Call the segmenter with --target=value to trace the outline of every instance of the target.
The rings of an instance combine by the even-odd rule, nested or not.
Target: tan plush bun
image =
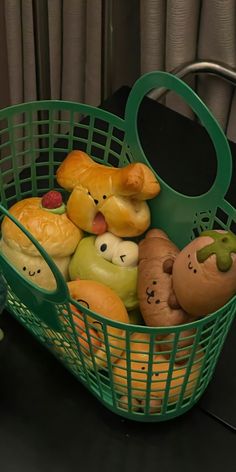
[[[132,403],[137,410],[137,400],[139,403],[140,407],[144,407],[147,396],[148,380],[150,374],[149,365],[150,360],[149,357],[150,344],[148,342],[149,336],[142,333],[136,333],[131,336],[130,355],[130,369],[128,369],[125,351],[121,358],[114,367],[113,372],[113,381],[116,386],[116,390],[121,394],[126,396],[131,386]],[[170,363],[163,357],[161,353],[154,353],[153,358],[150,390],[151,410],[160,407],[161,401],[165,398],[167,383],[170,379],[170,385],[168,399],[169,403],[178,401],[185,378],[187,367],[175,365],[169,380],[169,375]],[[190,372],[187,378],[187,385],[184,391],[184,397],[190,395],[195,387],[202,363],[203,357],[203,353],[198,353],[195,358]],[[121,407],[125,408],[125,397],[121,397]]]
[[[107,319],[109,319],[124,323],[129,323],[129,316],[123,303],[113,290],[101,283],[90,280],[75,280],[67,283],[71,297],[94,312],[105,317],[105,321],[107,328],[109,347],[112,362],[116,362],[116,356],[119,356],[124,348],[124,330],[110,326]],[[97,366],[101,368],[107,366],[107,353],[105,347],[102,323],[98,322],[95,318],[88,316],[90,339]],[[73,318],[78,335],[78,339],[87,359],[88,365],[92,366],[91,359],[91,354],[82,312],[79,317],[76,313],[78,311],[76,307],[71,305],[73,313]]]
[[[56,214],[42,208],[41,205],[41,198],[37,197],[34,197],[21,200],[10,208],[10,213],[32,234],[48,253],[51,257],[65,257],[69,256],[75,251],[76,247],[82,236],[81,230],[74,225],[67,216],[66,213],[62,214]],[[2,225],[2,236],[7,245],[11,248],[32,256],[39,256],[38,251],[28,238],[8,217],[4,217]]]
[[[152,171],[144,164],[140,163],[134,163],[122,168],[111,167],[96,163],[85,153],[78,150],[70,152],[58,169],[56,174],[58,183],[64,188],[71,192],[79,183],[89,190],[91,189],[96,193],[103,195],[105,188],[108,193],[113,195],[118,194],[124,196],[130,196],[137,199],[144,200],[152,198],[160,192],[160,187],[158,182]]]
[[[120,237],[132,237],[143,233],[150,226],[150,213],[149,208],[145,200],[151,199],[160,192],[160,186],[153,172],[144,164],[140,163],[130,164],[122,168],[116,168],[99,164],[94,161],[85,153],[81,151],[72,151],[63,162],[60,166],[57,172],[57,180],[59,184],[67,190],[71,192],[67,205],[67,209],[69,217],[77,226],[90,233],[99,234],[108,231]],[[99,223],[97,218],[99,215]]]
[[[171,242],[166,234],[162,230],[154,229],[148,232],[143,240],[139,244],[138,284],[137,287],[140,310],[146,324],[150,326],[173,326],[185,323],[190,321],[190,317],[178,306],[174,296],[172,285],[172,267],[177,255],[179,251],[175,244]]]
[[[101,233],[108,231],[119,237],[132,237],[143,233],[150,224],[150,213],[148,205],[145,201],[133,200],[118,196],[112,196],[104,202],[100,211],[104,218],[106,223],[104,227],[105,231],[101,231]],[[97,213],[97,207],[94,203],[93,199],[87,195],[81,186],[76,186],[68,200],[67,207],[68,215],[74,223],[76,225],[89,233],[100,234],[100,229],[96,230],[94,223]]]
[[[172,268],[179,251],[176,245],[169,239],[167,234],[158,229],[152,229],[147,233],[145,238],[139,243],[139,255],[137,291],[140,308],[145,323],[150,326],[174,326],[184,324],[192,321],[195,319],[184,311],[178,303],[173,290],[172,277]],[[194,330],[187,330],[181,333],[178,341],[176,359],[180,362],[185,362],[189,352],[189,346],[193,343],[194,337]],[[160,344],[160,348],[164,353],[165,357],[169,358],[173,349],[174,337],[173,333],[159,335]]]

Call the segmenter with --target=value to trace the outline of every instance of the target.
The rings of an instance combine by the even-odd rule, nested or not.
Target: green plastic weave
[[[22,229],[33,242],[52,270],[56,279],[57,289],[52,293],[30,284],[0,253],[0,266],[8,284],[7,309],[46,347],[109,409],[119,415],[139,421],[162,421],[181,415],[195,404],[204,392],[212,377],[220,353],[235,313],[236,297],[215,313],[189,325],[165,328],[153,328],[142,326],[126,325],[105,319],[87,309],[71,299],[66,285],[59,271],[49,256],[34,238],[9,214],[8,209],[17,201],[30,196],[40,196],[52,188],[61,190],[55,178],[55,172],[64,157],[73,149],[83,149],[99,163],[121,167],[136,160],[149,164],[139,140],[137,128],[137,117],[140,104],[144,96],[153,88],[165,87],[176,92],[193,109],[208,132],[215,147],[218,165],[215,182],[209,192],[197,197],[188,197],[173,190],[158,176],[162,189],[160,196],[150,202],[152,226],[161,228],[167,232],[172,240],[181,248],[204,229],[218,227],[230,229],[236,221],[236,211],[224,198],[231,180],[232,164],[229,146],[222,130],[207,108],[195,93],[181,80],[170,74],[162,72],[154,72],[141,77],[135,84],[128,99],[124,120],[104,110],[83,104],[59,101],[46,101],[32,102],[10,107],[0,111],[0,140],[1,164],[0,168],[1,220],[6,214]],[[180,338],[184,337],[186,328],[193,328],[191,345],[184,371],[180,363],[175,370],[180,383],[177,392],[173,389],[171,381],[177,352],[182,353],[177,346]],[[102,350],[105,354],[106,365],[101,368],[101,360],[94,352],[92,346],[93,339],[89,332],[91,316],[102,323],[104,342]],[[157,364],[156,351],[157,335],[166,333],[173,335],[172,348],[168,351],[170,358],[168,366]],[[134,352],[138,349],[130,339],[135,331],[141,338],[145,332],[148,336],[145,362],[134,366],[132,362]],[[114,367],[121,353],[111,348],[116,337],[122,338],[126,354],[126,368],[114,377]],[[83,318],[88,342],[86,350],[82,345],[76,322],[79,317]],[[132,377],[145,371],[144,378],[137,389],[133,388]],[[159,370],[164,371],[165,381],[164,389],[156,374]],[[161,398],[160,406],[153,413],[153,400],[157,397]],[[120,384],[126,382],[125,397],[121,400]],[[135,404],[136,400],[142,401],[142,408],[136,411]],[[222,221],[219,216],[219,210],[227,217]],[[198,373],[192,381],[191,374],[194,370]],[[110,327],[117,328],[115,332],[110,333]],[[145,349],[145,341],[140,346]],[[122,337],[118,329],[122,328]]]

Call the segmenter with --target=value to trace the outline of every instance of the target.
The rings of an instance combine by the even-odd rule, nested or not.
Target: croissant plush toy
[[[147,230],[150,224],[150,212],[146,200],[152,199],[160,193],[160,186],[153,172],[144,163],[133,163],[121,168],[117,168],[100,164],[96,162],[84,152],[75,150],[69,153],[58,169],[56,175],[59,185],[71,193],[67,203],[67,211],[69,218],[73,221],[76,226],[89,233],[96,234],[102,234],[108,231],[117,236],[122,237],[132,237],[140,235]]]

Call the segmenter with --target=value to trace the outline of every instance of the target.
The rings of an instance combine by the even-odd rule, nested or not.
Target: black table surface
[[[209,470],[235,472],[235,434],[233,429],[236,425],[236,323],[232,325],[212,380],[201,400],[188,412],[176,419],[160,423],[140,423],[124,419],[109,411],[96,399],[42,346],[5,310],[0,318],[0,325],[6,336],[0,344],[0,472],[62,472],[96,470],[118,472],[137,472],[149,469],[153,470],[191,472]],[[149,99],[144,99],[139,114],[140,138],[145,152],[161,177],[177,190],[190,195],[195,195],[206,191],[214,180],[216,165],[214,149],[206,132],[200,125]],[[123,86],[102,106],[118,115],[123,116],[125,105],[130,89]],[[235,173],[236,145],[230,142],[234,163],[232,183],[226,198],[236,207],[235,190]]]

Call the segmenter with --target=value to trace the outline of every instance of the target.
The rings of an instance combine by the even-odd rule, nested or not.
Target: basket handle
[[[5,278],[19,299],[30,309],[44,322],[52,329],[59,331],[62,329],[55,303],[66,303],[69,298],[69,294],[67,286],[58,268],[52,259],[38,242],[14,216],[5,208],[0,203],[0,211],[1,211],[17,225],[19,229],[23,231],[37,249],[51,270],[55,278],[56,284],[56,289],[53,291],[48,291],[38,287],[20,275],[20,274],[14,267],[10,265],[7,259],[0,253],[0,263],[1,269]]]
[[[230,184],[232,172],[232,159],[229,145],[224,133],[220,126],[207,107],[193,90],[184,82],[172,74],[167,72],[158,71],[148,73],[144,75],[136,81],[129,95],[126,106],[125,113],[125,122],[126,138],[132,153],[142,161],[150,166],[150,165],[141,145],[139,138],[137,126],[137,120],[138,112],[141,102],[147,93],[154,89],[162,88],[162,87],[175,92],[191,107],[205,127],[213,143],[216,152],[217,160],[217,172],[215,180],[212,186],[207,193],[211,192],[211,197],[216,196],[219,201],[219,195],[224,197]],[[201,195],[193,198],[200,199]]]

